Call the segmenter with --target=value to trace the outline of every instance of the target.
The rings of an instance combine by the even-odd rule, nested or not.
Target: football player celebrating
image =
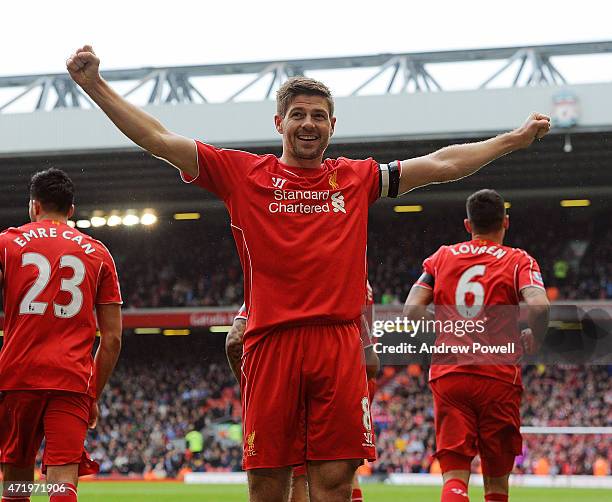
[[[368,207],[380,197],[394,197],[422,185],[459,179],[471,174],[502,155],[526,147],[549,131],[549,117],[535,113],[519,128],[486,141],[448,147],[426,156],[388,164],[343,158],[322,160],[335,127],[334,102],[328,87],[312,78],[292,77],[279,88],[274,124],[283,141],[282,157],[219,148],[170,132],[156,119],[124,99],[109,86],[99,74],[99,60],[90,46],[83,46],[66,60],[70,75],[124,134],[137,144],[180,170],[184,181],[210,191],[223,200],[230,214],[231,224],[245,278],[245,298],[249,321],[245,332],[241,376],[244,439],[243,466],[247,472],[251,502],[284,502],[290,483],[291,467],[308,461],[309,491],[312,502],[344,502],[350,498],[355,470],[364,458],[374,460],[376,453],[373,437],[367,399],[366,370],[355,362],[363,359],[359,325],[365,289]]]
[[[77,501],[77,476],[97,472],[97,464],[89,460],[83,448],[87,427],[95,427],[98,414],[97,401],[117,361],[121,344],[121,296],[115,265],[107,248],[100,242],[70,227],[67,222],[74,212],[74,185],[63,171],[52,168],[35,174],[30,181],[29,213],[32,222],[17,228],[9,228],[0,234],[0,284],[3,288],[5,317],[4,342],[0,355],[0,459],[4,480],[3,502],[23,502],[29,500],[29,494],[11,489],[33,479],[35,458],[44,436],[45,442],[43,465],[51,501]],[[94,360],[92,350],[96,336],[96,317],[100,332],[100,342]]]
[[[542,342],[548,324],[549,304],[537,262],[523,250],[504,246],[503,241],[509,222],[503,199],[496,191],[486,189],[476,192],[467,199],[467,218],[463,224],[472,237],[470,241],[443,247],[424,261],[422,274],[409,293],[404,310],[405,316],[413,320],[452,319],[468,318],[476,327],[476,322],[487,322],[475,330],[480,341],[494,340],[515,342],[516,347],[529,347],[529,352]],[[486,501],[508,501],[508,477],[513,468],[515,456],[521,453],[522,439],[520,432],[521,371],[518,365],[522,349],[515,354],[487,360],[487,364],[471,364],[479,360],[472,353],[463,360],[457,357],[432,359],[430,370],[430,385],[433,393],[436,437],[436,455],[440,463],[444,482],[441,500],[445,502],[467,502],[471,462],[477,453],[481,456]],[[470,338],[463,332],[449,331],[437,332],[436,345],[464,343]],[[528,304],[528,328],[521,336],[518,329],[517,305],[522,300]],[[433,301],[436,306],[435,316],[425,308]]]
[[[373,290],[368,280],[366,286],[366,295],[365,308],[362,318],[362,338],[366,367],[366,373],[368,381],[368,404],[371,414],[371,408],[377,387],[376,378],[380,368],[380,360],[373,348],[371,337],[371,328],[374,318],[374,301]],[[226,337],[226,353],[230,367],[236,379],[240,384],[240,368],[243,351],[243,336],[246,328],[247,316],[245,304],[243,304],[235,317],[231,328]],[[308,490],[307,471],[305,463],[293,468],[289,498],[289,502],[309,502]],[[357,474],[354,476],[351,502],[363,502],[363,497]]]

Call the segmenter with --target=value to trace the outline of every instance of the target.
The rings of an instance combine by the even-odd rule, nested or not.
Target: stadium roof
[[[114,210],[153,208],[162,213],[185,211],[206,211],[223,208],[223,204],[207,192],[181,182],[177,172],[163,162],[142,151],[113,151],[47,156],[21,156],[2,159],[0,194],[0,221],[6,225],[23,220],[27,199],[26,188],[29,177],[34,171],[54,166],[66,170],[77,184],[77,217],[90,217],[95,209]],[[563,148],[565,140],[564,135],[552,135],[524,150],[499,159],[476,175],[455,183],[431,186],[414,192],[397,200],[387,200],[377,204],[412,203],[436,204],[450,200],[462,200],[471,192],[484,186],[499,189],[510,200],[526,200],[572,198],[592,198],[608,205],[612,200],[612,156],[609,135],[598,133],[571,134],[572,152],[566,153]],[[382,162],[421,155],[448,144],[448,139],[411,141],[370,141],[362,143],[334,143],[327,152],[330,157],[341,155],[356,158],[371,156]],[[258,147],[249,149],[255,153],[280,153],[279,148]]]
[[[598,81],[588,80],[589,56],[603,55],[608,63],[612,60],[612,41],[597,42],[412,53],[386,54],[321,58],[169,67],[152,67],[103,71],[104,78],[109,82],[128,84],[122,93],[126,98],[137,101],[138,92],[147,89],[145,104],[167,104],[224,101],[230,102],[241,99],[269,99],[277,86],[288,77],[299,75],[319,76],[312,74],[326,72],[323,80],[329,83],[336,96],[382,93],[420,92],[465,89],[551,85],[563,85]],[[14,110],[16,104],[29,101],[32,105],[31,110],[46,110],[50,108],[86,108],[92,105],[91,101],[71,80],[66,73],[0,77],[0,90],[12,88],[17,90],[3,100],[0,94],[0,112]],[[216,81],[210,77],[241,77],[232,81],[238,85],[224,84],[222,98],[211,96]],[[575,82],[576,74],[566,64],[568,60],[580,64],[580,80]],[[456,66],[449,79],[439,70],[450,63]],[[350,78],[347,89],[343,92],[337,84],[342,76]],[[493,63],[484,66],[485,72],[480,78],[476,63]],[[475,75],[475,80],[466,79],[466,72]],[[249,91],[257,89],[261,91],[249,96]]]
[[[551,113],[561,126],[568,109],[576,116],[569,128],[556,127],[551,135],[528,150],[505,157],[475,177],[448,185],[434,186],[407,196],[404,200],[433,202],[463,197],[473,189],[487,186],[504,190],[505,197],[597,197],[608,202],[612,193],[612,157],[610,145],[612,126],[612,82],[566,85],[554,58],[569,55],[612,52],[612,42],[586,44],[371,56],[155,69],[116,70],[104,76],[112,80],[134,78],[125,92],[132,98],[147,85],[159,85],[158,90],[145,96],[156,98],[145,109],[162,120],[168,129],[221,146],[247,149],[256,153],[280,153],[280,139],[273,126],[274,103],[269,99],[239,102],[233,89],[230,102],[198,102],[194,93],[191,100],[174,98],[187,95],[169,82],[182,73],[184,86],[194,79],[188,75],[241,72],[246,81],[272,79],[263,89],[268,91],[285,76],[318,68],[369,67],[375,79],[386,79],[382,95],[362,95],[359,89],[368,79],[353,84],[357,93],[337,98],[338,125],[328,156],[373,157],[382,162],[424,154],[452,142],[485,137],[517,127],[532,110]],[[132,145],[98,109],[89,109],[66,74],[0,78],[0,87],[40,91],[39,99],[50,100],[50,93],[56,92],[56,107],[28,113],[0,113],[0,201],[0,222],[23,215],[26,182],[32,172],[52,165],[68,170],[79,187],[79,211],[151,207],[169,211],[221,208],[222,204],[199,190],[181,183],[175,171]],[[504,58],[492,78],[511,70],[513,87],[499,88],[480,87],[461,91],[440,91],[423,75],[411,74],[410,65],[419,63],[426,72],[437,62]],[[569,140],[572,152],[564,152]],[[130,94],[129,89],[140,85],[137,91]]]

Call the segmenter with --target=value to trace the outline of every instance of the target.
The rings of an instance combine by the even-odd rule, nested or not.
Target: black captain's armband
[[[379,164],[380,174],[379,180],[380,194],[381,197],[387,197],[394,198],[398,196],[400,179],[400,166],[399,161],[394,161],[388,164]]]
[[[415,284],[415,285],[432,289],[433,291],[435,284],[435,280],[434,276],[424,271]]]

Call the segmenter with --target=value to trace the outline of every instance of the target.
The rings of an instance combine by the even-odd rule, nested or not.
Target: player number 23
[[[83,295],[78,286],[82,283],[85,276],[85,267],[82,261],[77,257],[70,255],[63,255],[60,260],[59,267],[63,268],[67,267],[72,269],[74,273],[72,277],[68,279],[62,277],[60,289],[67,292],[71,295],[71,301],[66,305],[61,305],[53,302],[54,313],[56,317],[63,318],[69,318],[78,314],[81,309],[83,302]],[[34,283],[22,299],[19,311],[20,314],[33,314],[42,315],[46,310],[48,304],[45,302],[34,301],[37,297],[46,287],[51,277],[51,266],[46,257],[38,253],[26,253],[22,255],[22,266],[33,265],[38,268],[38,276]]]

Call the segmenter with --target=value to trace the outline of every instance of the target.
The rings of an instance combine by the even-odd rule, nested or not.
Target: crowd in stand
[[[131,233],[129,247],[124,245],[125,235],[110,232],[100,237],[111,249],[118,268],[125,308],[151,308],[197,306],[238,305],[242,303],[242,273],[234,243],[227,229],[218,225],[210,229],[199,227],[194,230],[183,224],[144,233]]]
[[[100,402],[100,418],[98,428],[90,433],[86,447],[100,464],[102,474],[142,474],[156,478],[175,477],[186,468],[191,471],[240,470],[242,449],[239,442],[224,439],[222,434],[212,434],[215,423],[240,422],[241,411],[239,390],[233,376],[224,361],[203,363],[201,354],[181,354],[171,351],[171,357],[141,360],[136,356],[122,362],[115,372]],[[185,436],[192,431],[205,431],[201,451],[192,451],[186,448]]]
[[[147,479],[181,476],[190,471],[239,471],[241,467],[241,436],[228,433],[228,424],[240,424],[240,399],[238,387],[224,360],[217,355],[204,357],[195,350],[185,354],[166,348],[155,356],[150,354],[140,359],[133,353],[123,358],[101,400],[101,416],[98,428],[90,433],[86,446],[101,466],[101,474],[144,475]],[[432,397],[427,385],[427,371],[418,365],[406,367],[386,367],[379,378],[379,388],[373,407],[379,460],[369,467],[375,475],[396,472],[438,472],[439,467],[432,456],[435,446]],[[610,380],[612,369],[604,366],[576,367],[540,367],[524,368],[524,394],[522,415],[524,425],[575,426],[612,426],[612,387]],[[523,455],[518,458],[516,472],[593,474],[596,462],[604,460],[607,470],[612,464],[612,446],[605,436],[563,435],[532,436],[526,435]],[[192,430],[202,434],[202,443],[193,447],[186,438]]]
[[[435,450],[432,397],[426,386],[427,374],[421,367],[415,365],[397,370],[388,366],[380,379],[381,388],[373,405],[374,420],[377,426],[379,458],[374,465],[374,472],[388,473],[393,472],[438,472],[439,466],[432,455]],[[585,367],[531,366],[523,369],[524,392],[521,415],[523,426],[612,426],[612,386],[610,382],[612,367],[598,366]],[[515,472],[526,474],[595,474],[597,465],[599,472],[609,472],[612,465],[612,444],[606,435],[525,434],[523,454],[517,458]],[[478,471],[479,465],[476,459],[473,468]]]
[[[188,471],[240,471],[242,444],[226,425],[240,423],[240,392],[224,360],[220,356],[222,348],[204,360],[198,351],[164,351],[146,356],[125,353],[102,398],[99,426],[88,437],[87,448],[101,466],[101,474],[143,475],[147,478],[177,477]],[[234,305],[242,303],[242,275],[234,243],[226,227],[216,223],[209,227],[177,226],[129,235],[130,247],[123,244],[126,235],[106,229],[107,235],[93,235],[108,244],[117,262],[126,308],[145,308]],[[518,220],[508,236],[507,244],[524,248],[538,259],[552,299],[612,299],[612,233],[598,233],[595,223],[580,225],[551,220],[533,224],[529,218],[547,219],[547,215],[531,215],[523,221]],[[379,458],[371,467],[373,473],[410,472],[436,472],[439,467],[431,455],[435,449],[432,400],[423,367],[386,368],[379,380],[380,389],[373,408]],[[459,213],[446,219],[417,216],[409,221],[398,216],[371,221],[368,254],[369,277],[378,303],[401,304],[420,273],[422,260],[444,244],[468,239],[462,228],[463,216]],[[612,426],[612,370],[605,366],[579,367],[525,367],[522,418],[526,426]],[[590,474],[611,470],[612,448],[608,435],[526,435],[523,454],[517,461],[516,473]],[[189,432],[201,433],[202,443],[186,441]]]
[[[129,248],[124,245],[126,237],[120,230],[96,235],[107,243],[115,256],[123,289],[125,308],[155,308],[164,307],[237,305],[242,303],[242,272],[232,237],[225,223],[196,223],[178,223],[139,234],[131,231]],[[505,242],[509,245],[524,248],[539,262],[551,299],[612,299],[612,233],[599,230],[592,220],[575,222],[561,220],[559,214],[523,214],[511,215],[511,225]],[[422,260],[437,250],[440,245],[467,240],[468,236],[463,228],[463,215],[459,212],[455,215],[418,215],[413,217],[376,215],[370,223],[368,254],[369,277],[378,303],[402,303],[412,285],[421,273]]]

